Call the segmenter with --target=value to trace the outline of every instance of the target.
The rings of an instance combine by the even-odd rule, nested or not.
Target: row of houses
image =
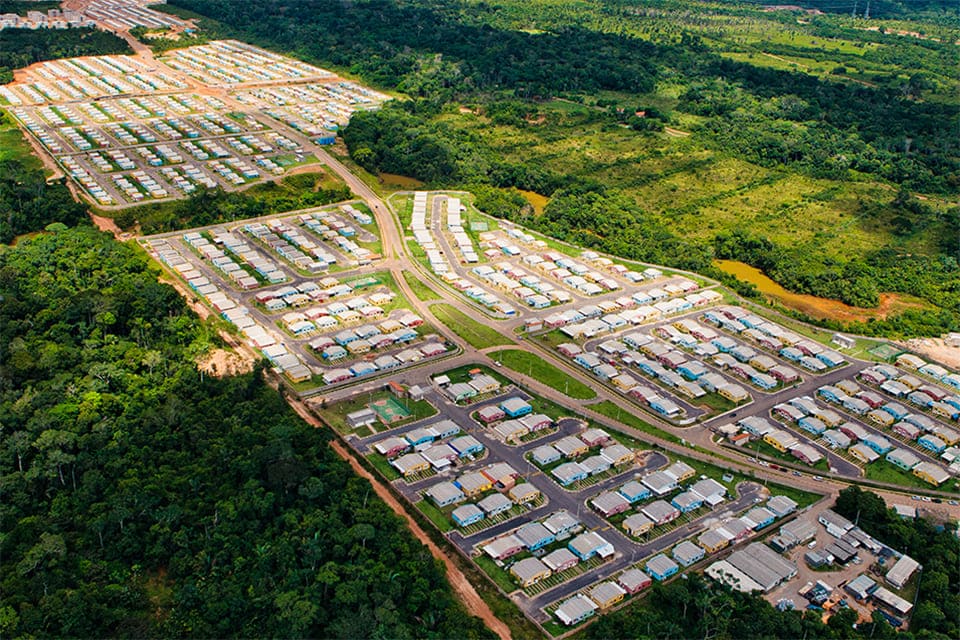
[[[156,238],[149,241],[148,248],[156,258],[186,280],[189,287],[203,299],[223,318],[238,328],[249,345],[256,350],[261,351],[268,360],[293,382],[301,382],[311,379],[313,372],[303,362],[297,354],[291,352],[277,340],[273,333],[254,320],[246,307],[240,305],[217,286],[212,283],[195,268],[193,264],[165,239]]]
[[[716,427],[716,432],[723,434],[730,442],[743,447],[752,440],[761,440],[780,452],[789,454],[798,460],[809,465],[814,465],[823,460],[824,456],[815,446],[799,438],[789,431],[780,428],[762,416],[747,416],[732,424],[727,424]],[[782,415],[775,407],[773,415]]]
[[[516,483],[502,491],[493,491],[494,487],[503,487],[502,481],[506,476],[492,465],[481,471],[464,474],[454,482],[441,482],[425,490],[424,495],[440,507],[445,507],[461,503],[471,497],[476,500],[460,505],[449,514],[458,527],[466,527],[486,519],[494,518],[509,511],[515,506],[529,504],[536,501],[542,493],[531,483],[527,482]],[[501,478],[497,481],[493,481],[497,477]]]
[[[433,382],[442,392],[446,396],[455,403],[461,403],[469,401],[476,397],[495,393],[500,390],[501,384],[497,379],[479,369],[469,371],[469,379],[462,382],[451,382],[450,378],[444,374],[433,378]],[[494,420],[481,420],[485,422],[491,422]]]
[[[626,596],[636,594],[651,586],[652,578],[640,569],[630,568],[617,576],[612,580],[603,581],[591,587],[584,592],[577,594],[563,602],[554,610],[554,614],[560,622],[567,626],[573,626],[585,620],[595,614],[597,610],[608,609],[623,601]]]
[[[332,300],[342,300],[354,293],[355,289],[350,283],[342,282],[330,275],[321,278],[259,291],[254,296],[254,300],[265,307],[268,311],[278,311],[288,308],[300,308],[316,303],[326,303]],[[345,302],[347,309],[356,309],[367,304],[381,306],[389,303],[395,297],[388,289],[367,295],[365,301]],[[309,311],[310,316],[330,315],[330,310],[325,311]],[[342,313],[341,309],[335,308],[336,313]]]
[[[846,361],[842,355],[819,344],[787,330],[777,324],[755,315],[740,307],[724,306],[710,311],[704,314],[704,320],[727,331],[748,339],[766,349],[777,353],[782,357],[796,363],[814,372],[818,372],[843,365]]]
[[[853,413],[859,413],[850,408],[850,399],[858,399],[878,407],[867,411],[865,417],[878,428],[888,429],[901,439],[915,442],[917,446],[933,455],[943,455],[954,444],[960,441],[960,433],[925,416],[911,413],[903,406],[894,402],[887,402],[881,397],[874,398],[871,392],[860,391],[857,396],[846,396],[846,392],[857,388],[854,382],[845,379],[834,386],[821,387],[817,394],[832,402],[843,404],[844,408]],[[861,426],[851,422],[845,422],[838,427],[839,434],[821,431],[824,438],[835,448],[843,448],[854,458],[868,465],[883,456],[887,461],[937,487],[949,479],[950,473],[932,462],[924,461],[909,449],[898,448],[886,437],[870,432]],[[950,468],[960,472],[960,464]]]
[[[954,373],[943,367],[934,363],[929,363],[914,354],[905,353],[897,357],[896,361],[896,365],[905,369],[916,371],[954,389],[960,389],[960,374]]]
[[[292,227],[278,220],[270,220],[265,223],[257,222],[244,225],[243,231],[297,268],[314,274],[326,272],[332,264],[337,262],[336,256],[309,237],[303,234],[298,228]],[[303,214],[299,221],[309,227],[313,225],[316,232],[320,234],[320,223],[314,220],[310,214]],[[326,226],[322,229],[330,230]]]
[[[562,457],[570,460],[550,470],[550,474],[562,487],[567,487],[577,482],[606,472],[612,469],[622,469],[634,463],[636,453],[624,445],[615,442],[605,445],[589,445],[590,431],[603,431],[596,429],[584,432],[580,437],[566,436],[553,443],[539,447],[531,453],[531,459],[542,466],[555,462]],[[594,446],[598,449],[594,455],[587,455]],[[583,458],[575,462],[574,458]],[[551,460],[541,464],[545,460]]]
[[[429,427],[419,428],[411,431],[403,437],[390,436],[374,444],[374,450],[388,458],[391,465],[406,477],[428,470],[432,467],[438,471],[448,468],[462,459],[471,459],[484,451],[484,446],[471,435],[457,437],[447,443],[440,440],[454,437],[461,432],[459,426],[449,420],[443,420]]]
[[[416,329],[406,328],[393,319],[376,324],[367,324],[351,329],[346,329],[334,334],[323,335],[309,341],[308,346],[320,355],[324,361],[333,362],[352,356],[357,356],[369,353],[370,351],[386,349],[411,343],[421,337]],[[300,322],[295,320],[291,328],[292,333],[303,335],[296,330]],[[310,332],[309,327],[302,332]]]
[[[415,240],[426,255],[431,271],[462,292],[469,298],[489,309],[510,316],[516,313],[515,309],[498,297],[480,287],[472,286],[469,281],[459,276],[451,267],[447,259],[433,235],[428,210],[428,192],[415,192],[410,227]]]
[[[394,354],[383,355],[372,360],[364,360],[353,363],[348,367],[334,368],[324,371],[322,375],[323,384],[329,385],[341,383],[356,378],[374,374],[378,372],[388,370],[425,359],[441,355],[447,351],[447,347],[443,344],[438,342],[429,342],[425,344],[409,348]],[[341,360],[344,356],[339,351],[332,354],[332,361]],[[323,353],[331,352],[335,349],[344,349],[341,347],[336,346],[325,349]]]
[[[897,399],[902,399],[921,409],[929,411],[937,417],[954,420],[960,420],[960,397],[957,393],[927,382],[914,375],[901,372],[893,366],[880,364],[865,369],[859,373],[860,380],[875,387]]]

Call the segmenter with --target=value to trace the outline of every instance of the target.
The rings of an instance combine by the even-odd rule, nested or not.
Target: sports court
[[[402,420],[410,416],[411,412],[398,400],[392,396],[387,398],[373,401],[369,406],[378,416],[381,422],[388,424]]]

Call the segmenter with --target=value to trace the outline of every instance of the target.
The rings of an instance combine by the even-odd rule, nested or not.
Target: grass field
[[[392,481],[400,478],[400,474],[394,467],[390,465],[388,460],[383,456],[377,453],[372,453],[367,456],[367,459],[387,481]]]
[[[471,318],[449,304],[436,304],[431,307],[431,311],[436,318],[476,349],[484,349],[489,347],[514,344],[513,342],[493,329]]]
[[[429,301],[438,299],[439,295],[435,292],[417,276],[410,272],[404,272],[404,279],[411,290],[418,299],[422,301]]]
[[[424,498],[415,505],[440,531],[444,533],[453,529],[453,526],[448,516],[440,509],[428,499]]]
[[[474,561],[486,575],[490,577],[498,587],[508,594],[518,589],[518,587],[508,572],[498,566],[492,559],[485,555],[481,555],[474,558]]]
[[[14,124],[13,117],[0,109],[0,161],[15,160],[21,162],[28,168],[38,169],[42,166],[40,160],[32,153],[32,149],[23,136],[20,129]]]
[[[572,398],[582,400],[595,398],[596,394],[591,388],[571,377],[556,367],[544,361],[542,357],[528,352],[514,349],[493,352],[489,354],[491,358],[500,362],[505,366],[513,370],[530,376],[555,390],[559,391]]]
[[[638,416],[628,411],[623,410],[619,406],[608,400],[603,401],[595,404],[588,405],[590,409],[633,428],[653,436],[658,437],[680,445],[681,439],[647,422]]]

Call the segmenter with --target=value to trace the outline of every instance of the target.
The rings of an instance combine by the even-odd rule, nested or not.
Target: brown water
[[[519,190],[519,192],[533,207],[536,214],[539,215],[543,213],[544,208],[549,201],[549,197],[530,191]]]
[[[848,305],[836,300],[823,298],[805,294],[798,294],[787,290],[767,276],[760,270],[739,261],[727,260],[714,260],[714,266],[746,282],[754,284],[760,292],[786,306],[802,312],[812,317],[827,319],[834,319],[846,322],[855,321],[865,321],[871,318],[884,318],[888,315],[909,308],[919,308],[926,306],[920,301],[913,301],[898,294],[886,293],[880,294],[880,305],[875,308],[861,308]]]
[[[378,177],[384,185],[409,189],[422,187],[426,183],[411,177],[394,174],[384,173],[380,173]]]

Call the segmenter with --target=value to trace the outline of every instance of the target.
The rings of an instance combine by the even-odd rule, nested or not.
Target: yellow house
[[[664,470],[675,477],[678,483],[681,483],[695,477],[697,472],[693,467],[682,461],[676,461]]]
[[[956,444],[960,438],[960,433],[952,429],[945,428],[947,429],[938,429],[934,431],[935,435],[946,443],[947,445],[952,446]]]
[[[938,486],[949,479],[949,475],[946,471],[934,464],[925,461],[916,465],[912,471],[913,475],[935,486]]]
[[[418,453],[412,453],[400,457],[392,461],[391,464],[406,477],[414,475],[430,468],[429,462],[422,456]]]
[[[698,544],[705,549],[707,553],[712,554],[723,549],[729,545],[729,539],[723,535],[714,530],[710,530],[702,534],[698,539]]]
[[[459,486],[464,495],[469,498],[482,494],[492,488],[492,481],[485,475],[478,472],[473,472],[462,475],[455,483]]]
[[[640,513],[635,513],[625,519],[622,523],[623,528],[631,535],[636,537],[645,534],[654,528],[654,522],[644,514]]]
[[[733,402],[738,403],[749,399],[749,394],[743,388],[738,385],[727,384],[722,386],[717,389],[717,393],[723,397]]]
[[[530,557],[515,563],[510,567],[510,572],[517,580],[523,588],[531,586],[542,580],[548,578],[552,572],[543,562],[536,558]]]
[[[370,352],[371,346],[369,342],[365,340],[356,340],[349,343],[346,346],[347,351],[355,355]]]
[[[791,445],[795,443],[796,439],[788,432],[781,430],[774,430],[764,436],[763,440],[779,451],[785,453]]]
[[[508,493],[508,497],[515,503],[519,505],[535,501],[540,497],[540,491],[535,488],[531,483],[520,483],[513,487]]]
[[[592,588],[588,593],[589,597],[602,609],[606,609],[615,605],[623,600],[626,593],[624,589],[615,583],[609,582],[603,582]]]

